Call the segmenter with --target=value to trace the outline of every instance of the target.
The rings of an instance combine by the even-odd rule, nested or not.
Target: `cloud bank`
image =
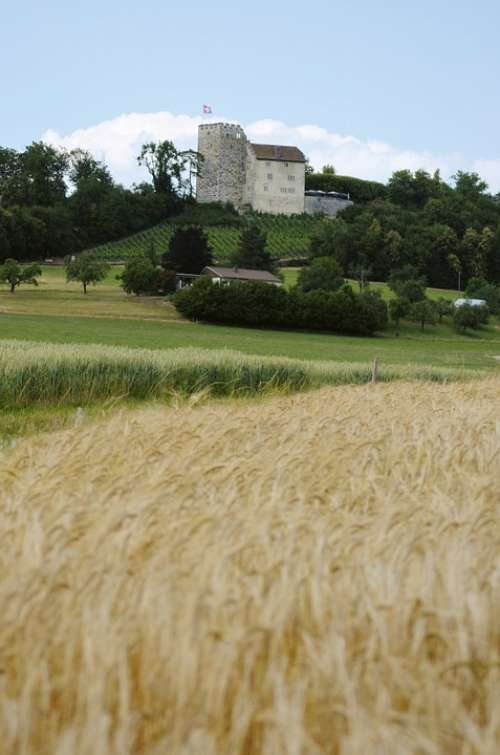
[[[414,170],[422,168],[432,172],[439,168],[444,179],[448,180],[459,169],[479,172],[488,183],[492,191],[500,191],[500,159],[468,161],[458,154],[438,155],[401,148],[379,141],[337,134],[315,125],[290,126],[277,120],[264,119],[242,125],[251,141],[297,145],[302,149],[313,166],[319,171],[324,164],[333,164],[338,173],[371,180],[386,181],[395,170],[406,169]],[[137,156],[143,142],[171,139],[178,148],[196,148],[198,125],[202,122],[234,121],[221,116],[206,119],[200,116],[176,115],[168,112],[124,114],[91,127],[79,129],[68,135],[62,135],[49,128],[42,136],[43,140],[51,145],[73,149],[79,147],[88,150],[108,164],[115,178],[126,185],[143,180],[146,174],[137,164]]]

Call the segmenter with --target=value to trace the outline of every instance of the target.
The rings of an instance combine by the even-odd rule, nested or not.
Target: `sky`
[[[21,148],[39,138],[58,146],[87,148],[106,161],[117,179],[127,184],[143,178],[135,160],[142,142],[170,138],[179,148],[194,147],[203,104],[212,106],[214,121],[241,122],[251,140],[300,146],[316,168],[331,162],[339,173],[385,181],[395,169],[440,169],[446,181],[459,169],[479,171],[494,191],[500,191],[500,59],[497,42],[500,25],[500,3],[488,0],[473,3],[456,0],[382,1],[315,0],[311,3],[279,0],[183,0],[88,0],[80,4],[59,1],[19,0],[2,8],[0,57],[1,83],[0,118],[0,145]]]

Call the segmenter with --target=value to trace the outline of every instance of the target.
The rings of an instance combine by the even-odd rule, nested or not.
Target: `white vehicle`
[[[474,307],[487,306],[486,300],[480,299],[473,299],[461,298],[454,301],[454,306],[458,308],[464,305],[468,305]]]

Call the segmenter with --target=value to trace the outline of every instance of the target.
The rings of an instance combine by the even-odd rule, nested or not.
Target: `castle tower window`
[[[267,175],[267,179],[270,180],[274,179],[273,178],[273,174],[272,173],[268,173]]]
[[[295,181],[295,175],[288,175],[288,181]]]

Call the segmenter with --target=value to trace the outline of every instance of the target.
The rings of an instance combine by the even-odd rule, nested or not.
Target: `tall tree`
[[[234,266],[243,268],[263,270],[273,272],[277,269],[277,265],[273,260],[267,248],[267,236],[260,228],[257,223],[250,223],[243,231],[241,235],[238,247],[231,256],[231,261]]]
[[[185,161],[181,153],[177,150],[172,142],[167,139],[158,143],[152,142],[143,145],[138,160],[139,165],[144,166],[151,176],[154,188],[157,193],[164,194],[173,194],[182,192],[183,180],[182,173],[185,165]]]
[[[196,226],[189,226],[191,227],[178,228],[170,239],[168,251],[162,257],[162,266],[165,268],[188,274],[199,274],[205,266],[212,264],[213,259],[212,250],[208,242],[208,238],[200,227]]]

